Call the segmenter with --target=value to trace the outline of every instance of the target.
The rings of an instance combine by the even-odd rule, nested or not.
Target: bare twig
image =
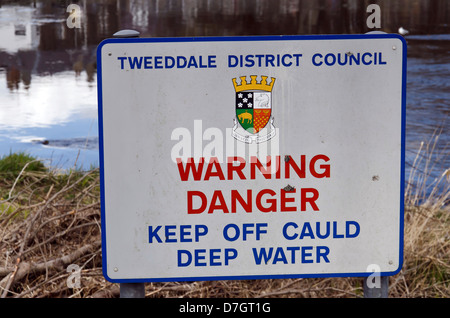
[[[64,268],[64,266],[68,265],[80,258],[87,253],[97,249],[101,246],[101,242],[99,241],[94,242],[94,243],[86,245],[78,249],[70,254],[48,261],[36,264],[25,262],[20,263],[20,259],[17,259],[16,265],[12,273],[6,277],[0,282],[0,286],[6,282],[5,286],[3,290],[2,298],[5,298],[10,288],[15,281],[20,281],[24,277],[32,273],[37,274],[44,272],[48,270],[60,270]]]

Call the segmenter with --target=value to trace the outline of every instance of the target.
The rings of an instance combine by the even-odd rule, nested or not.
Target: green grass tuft
[[[13,178],[17,178],[22,171],[23,170],[27,172],[45,172],[48,170],[45,166],[41,161],[34,157],[30,155],[23,152],[17,153],[10,153],[9,155],[3,156],[0,160],[0,175],[4,178],[9,179]]]

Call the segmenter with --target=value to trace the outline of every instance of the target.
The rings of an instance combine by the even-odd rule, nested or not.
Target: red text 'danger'
[[[289,192],[281,188],[278,193],[271,189],[264,189],[259,191],[255,191],[248,189],[245,194],[241,194],[238,190],[231,190],[230,195],[225,198],[223,192],[219,190],[214,191],[211,197],[208,198],[206,194],[200,191],[187,191],[187,214],[200,214],[206,211],[210,214],[216,212],[231,213],[235,213],[239,210],[249,213],[256,211],[265,212],[294,212],[311,210],[316,211],[320,211],[316,202],[319,197],[319,193],[317,189],[311,188],[301,188],[298,194],[295,188],[291,188]]]

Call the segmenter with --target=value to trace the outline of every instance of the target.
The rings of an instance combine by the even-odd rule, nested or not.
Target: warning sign
[[[369,276],[375,264],[383,275],[394,275],[402,266],[406,44],[400,36],[385,34],[362,35],[199,38],[156,38],[108,39],[98,46],[98,77],[103,264],[104,276],[112,282],[126,282],[342,276]]]

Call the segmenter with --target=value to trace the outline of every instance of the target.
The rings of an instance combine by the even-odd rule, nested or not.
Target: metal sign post
[[[120,283],[120,298],[145,298],[145,283]],[[119,38],[135,38],[140,36],[140,32],[133,30],[122,30],[115,33],[112,37]]]
[[[389,277],[387,276],[381,276],[382,277],[379,277],[380,281],[379,286],[372,286],[372,284],[369,285],[368,280],[372,277],[364,278],[363,290],[364,294],[364,298],[388,298],[388,291]]]
[[[145,284],[143,283],[120,283],[120,298],[145,298]]]

